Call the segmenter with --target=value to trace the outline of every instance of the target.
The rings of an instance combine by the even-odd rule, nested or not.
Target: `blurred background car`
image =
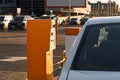
[[[76,25],[80,24],[80,22],[79,18],[70,18],[69,24],[72,25]]]
[[[90,18],[86,17],[84,17],[80,19],[80,24],[82,25],[86,24],[84,23]]]
[[[59,21],[58,22],[58,25],[61,25],[62,23],[62,19],[59,17],[55,15],[43,15],[39,17],[41,18],[39,19],[51,19],[52,25],[55,25],[55,20]]]
[[[89,19],[83,26],[76,39],[69,52],[70,55],[67,58],[60,76],[58,80],[120,80],[120,59],[120,35],[117,34],[120,34],[120,16],[115,16],[117,17],[102,17]]]
[[[15,16],[11,22],[10,20],[10,23],[8,25],[8,29],[11,30],[17,29],[24,30],[26,29],[27,25],[27,20],[31,20],[35,19],[28,15],[17,15],[19,16]]]
[[[9,23],[13,18],[13,16],[11,15],[0,15],[0,28],[1,30],[6,29],[8,29],[8,25]]]

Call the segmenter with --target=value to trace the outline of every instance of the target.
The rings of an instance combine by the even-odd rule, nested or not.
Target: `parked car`
[[[80,19],[80,24],[82,25],[86,24],[84,23],[90,18],[86,17],[84,17]]]
[[[55,15],[43,15],[39,17],[41,18],[39,19],[51,19],[51,24],[54,25],[55,25],[55,20],[59,21],[58,22],[58,25],[62,24],[62,19],[59,19],[61,18]]]
[[[11,22],[9,23],[8,28],[10,30],[18,29],[25,30],[27,26],[27,20],[31,20],[35,19],[28,15],[18,15],[20,16],[15,16]]]
[[[76,25],[80,24],[80,22],[79,18],[71,18],[69,22],[70,25]]]
[[[11,15],[0,15],[0,28],[1,30],[6,29],[8,29],[8,25],[9,23],[13,18],[13,16]]]
[[[65,63],[62,71],[60,76],[58,80],[120,80],[120,34],[120,17],[118,16],[114,17],[110,17],[94,18],[88,20],[83,26],[71,49],[71,51],[69,51],[69,55],[70,54]]]

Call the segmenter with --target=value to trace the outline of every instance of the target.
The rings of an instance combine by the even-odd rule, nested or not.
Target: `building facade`
[[[45,8],[45,0],[0,0],[0,14],[15,14],[13,15],[17,14],[17,8],[20,8],[21,12],[21,14],[29,14],[27,15],[36,14],[37,16],[41,16],[42,14],[49,13],[51,9],[52,10],[53,10],[54,13],[60,16],[68,16],[70,11],[70,14],[74,16],[74,15],[78,15],[91,14],[93,16],[111,16],[118,15],[120,14],[120,10],[118,4],[115,3],[117,2],[109,0],[108,3],[102,3],[99,1],[96,3],[91,3],[89,4],[88,0],[86,0],[86,7],[82,8],[71,8],[71,10],[70,10],[67,8]]]
[[[45,5],[44,7],[45,3],[44,1],[46,0],[0,0],[0,14],[17,14],[17,8],[20,8],[21,10],[21,14],[28,14],[29,15],[33,13],[39,16],[40,15],[44,14],[45,12]]]
[[[112,16],[119,15],[119,8],[118,3],[117,5],[115,1],[108,1],[108,3],[102,3],[99,1],[96,3],[91,3],[91,15],[96,16]]]
[[[17,0],[17,7],[20,7],[21,9],[21,13],[24,14],[33,14],[33,13],[37,15],[38,16],[39,16],[45,13],[45,5],[44,7],[45,3],[45,0]]]
[[[88,5],[88,0],[86,0],[86,7],[82,8],[71,8],[70,12],[69,14],[69,9],[67,8],[45,8],[45,0],[0,0],[0,14],[12,14],[16,15],[18,12],[17,13],[17,8],[21,9],[20,10],[20,14],[25,14],[30,15],[34,14],[38,16],[41,16],[43,14],[47,14],[45,13],[49,14],[51,9],[52,10],[54,11],[52,12],[59,16],[67,16],[71,14],[72,16],[79,15],[90,14],[91,10],[91,7],[89,3]]]
[[[14,0],[0,0],[0,15],[3,14],[12,14],[16,12],[16,1]]]
[[[48,13],[49,13],[50,10],[53,10],[54,13],[60,16],[70,16],[68,15],[74,16],[87,14],[88,16],[91,12],[91,6],[88,1],[89,0],[86,0],[86,6],[84,7],[74,7],[68,8],[70,7],[66,8],[45,8],[45,12]]]

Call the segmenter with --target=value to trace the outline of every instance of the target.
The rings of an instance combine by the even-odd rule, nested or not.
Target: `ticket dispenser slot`
[[[50,41],[50,51],[54,50],[56,47],[56,28],[54,27],[52,28],[51,28]]]
[[[51,20],[28,20],[27,23],[27,54],[28,60],[27,58],[28,72],[28,80],[53,80],[53,51],[56,47],[56,31],[55,26],[54,28],[51,24]]]

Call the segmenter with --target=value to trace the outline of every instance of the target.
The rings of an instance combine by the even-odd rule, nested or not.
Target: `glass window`
[[[11,1],[11,3],[15,1],[13,0],[9,0],[10,3]]]
[[[72,67],[73,69],[82,70],[104,70],[102,71],[107,70],[120,70],[120,63],[119,65],[120,61],[120,23],[115,23],[117,24],[107,24],[93,25],[87,26],[87,29],[86,29],[82,39],[79,45],[78,49],[76,53],[76,56],[73,62]]]
[[[1,16],[0,19],[0,21],[4,21],[4,17]]]
[[[16,17],[12,20],[17,21],[23,21],[24,19],[24,17]]]
[[[0,0],[0,4],[2,4],[2,0]]]
[[[41,16],[40,19],[50,19],[50,16]]]
[[[71,18],[71,20],[77,20],[77,18]]]
[[[5,0],[5,3],[8,3],[8,0]]]

